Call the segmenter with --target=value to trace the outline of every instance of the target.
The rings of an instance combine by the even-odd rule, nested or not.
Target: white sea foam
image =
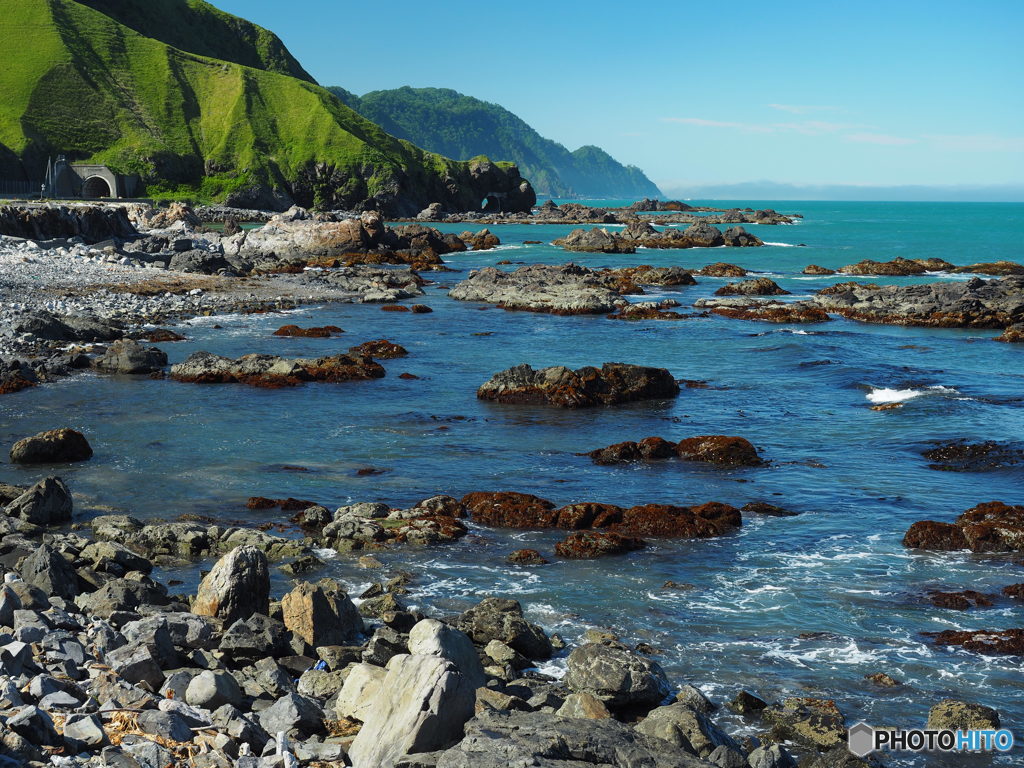
[[[775,242],[763,241],[765,246],[786,247],[800,247],[795,244],[784,243],[780,242]]]
[[[338,557],[338,553],[335,549],[327,548],[315,548],[313,551],[318,558],[325,560],[333,559]]]
[[[865,396],[869,401],[876,404],[885,404],[902,402],[928,394],[959,394],[955,388],[938,385],[919,389],[874,388]]]

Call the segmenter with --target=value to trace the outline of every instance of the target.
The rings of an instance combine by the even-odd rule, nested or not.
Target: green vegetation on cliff
[[[470,210],[495,192],[504,193],[503,204],[522,209],[534,196],[509,164],[458,163],[394,138],[310,80],[275,36],[195,0],[0,0],[0,39],[18,42],[4,48],[0,73],[0,163],[6,169],[17,156],[25,178],[40,179],[48,157],[58,154],[111,166],[116,172],[140,174],[148,194],[197,197],[255,206],[298,204],[331,207],[379,206],[393,213],[413,214],[435,200],[451,210]]]
[[[540,192],[554,196],[575,196],[595,198],[628,197],[658,197],[661,193],[639,168],[621,165],[597,146],[585,146],[571,153],[562,145],[541,136],[530,126],[507,109],[448,89],[403,87],[398,89],[372,92],[360,98],[341,88],[330,88],[345,103],[392,134],[426,149],[457,159],[467,159],[481,154],[514,162]]]

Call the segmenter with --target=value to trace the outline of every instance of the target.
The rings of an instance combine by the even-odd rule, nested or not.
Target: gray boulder
[[[477,605],[461,614],[454,623],[457,628],[469,636],[477,645],[486,645],[493,640],[499,640],[526,657],[532,659],[545,659],[550,657],[553,650],[549,639],[541,627],[529,622],[524,618],[521,606],[517,601],[499,598],[486,598]]]
[[[486,678],[479,656],[470,638],[462,632],[434,619],[424,619],[416,624],[409,633],[408,648],[410,654],[419,655],[434,656],[451,661],[474,690],[486,684]]]
[[[146,347],[136,341],[129,339],[122,339],[111,344],[103,356],[96,360],[95,365],[97,369],[108,373],[119,374],[149,374],[163,369],[168,363],[168,357],[163,351],[156,347]]]
[[[570,768],[590,766],[605,768],[713,768],[713,764],[696,758],[657,738],[652,738],[619,721],[565,718],[534,712],[485,712],[467,723],[465,738],[456,746],[443,753],[436,763],[437,768],[507,768],[511,766],[542,766],[546,768]]]
[[[239,705],[242,700],[242,692],[236,680],[230,673],[223,671],[204,670],[189,681],[185,694],[185,700],[187,704],[212,711],[226,704]]]
[[[684,704],[674,703],[651,711],[645,719],[637,725],[637,730],[642,733],[665,740],[683,750],[705,758],[722,745],[734,750],[739,750],[739,745],[704,715],[694,711]]]
[[[613,708],[628,706],[656,706],[666,699],[670,692],[670,687],[664,672],[657,663],[618,645],[588,644],[573,650],[568,659],[568,671],[565,681],[572,691],[589,693]]]
[[[9,517],[14,517],[36,525],[57,525],[71,521],[73,509],[72,495],[61,479],[54,477],[48,477],[34,485],[6,506],[4,512]]]
[[[294,729],[307,736],[321,732],[324,724],[324,713],[319,704],[310,698],[294,693],[289,693],[279,699],[272,705],[261,712],[259,718],[260,724],[265,731],[272,735],[282,732],[287,733]]]
[[[193,607],[193,612],[202,616],[215,616],[228,625],[240,620],[245,620],[257,613],[266,614],[269,609],[269,594],[270,588],[269,567],[266,555],[254,546],[242,546],[231,551],[220,559],[201,583]]]
[[[58,552],[48,545],[43,544],[24,560],[21,566],[21,576],[26,583],[39,588],[51,596],[60,597],[72,600],[79,594],[78,577],[70,563]]]
[[[386,676],[381,685],[378,704],[369,712],[362,728],[352,744],[349,755],[354,765],[393,768],[398,760],[406,755],[434,751],[449,747],[461,739],[465,723],[474,714],[475,690],[471,683],[450,661],[434,656],[398,655],[388,663]]]

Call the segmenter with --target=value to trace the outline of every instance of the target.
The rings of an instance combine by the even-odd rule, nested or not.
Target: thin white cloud
[[[830,106],[794,105],[773,103],[766,105],[770,108],[777,110],[800,115],[816,112],[827,111],[838,111],[840,107]]]
[[[1024,152],[1024,137],[1014,137],[985,134],[975,134],[973,135],[926,135],[924,138],[934,143],[937,148],[947,151],[962,152],[996,152],[1011,153]]]
[[[702,127],[727,128],[739,130],[747,132],[770,132],[774,129],[768,125],[712,120],[700,118],[680,118],[668,117],[661,119],[665,122],[692,125]]]
[[[917,143],[917,139],[896,136],[876,133],[856,133],[843,136],[846,141],[885,146],[902,146],[911,145]]]
[[[859,125],[810,120],[805,121],[766,123],[750,123],[714,120],[691,117],[665,117],[661,121],[679,124],[713,128],[731,129],[749,133],[796,133],[812,136],[862,129],[866,126]]]

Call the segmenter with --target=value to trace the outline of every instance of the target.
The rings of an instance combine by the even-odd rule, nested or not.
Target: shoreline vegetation
[[[534,568],[551,558],[574,559],[624,555],[661,538],[705,539],[731,535],[753,515],[784,526],[797,512],[763,502],[737,508],[713,500],[687,507],[658,502],[627,508],[595,500],[564,505],[515,490],[427,498],[405,509],[374,502],[330,508],[303,499],[250,498],[248,508],[278,510],[290,521],[271,528],[192,516],[158,523],[115,514],[77,521],[72,493],[56,474],[27,487],[1,486],[5,581],[0,593],[5,709],[2,751],[27,765],[58,765],[198,766],[343,765],[415,768],[489,767],[556,759],[565,765],[740,766],[752,768],[858,768],[877,764],[848,754],[843,702],[805,696],[769,702],[744,689],[731,701],[710,702],[693,683],[668,679],[651,647],[592,628],[574,648],[527,620],[519,603],[494,594],[459,615],[427,617],[403,599],[418,576],[383,566],[374,553],[451,544],[477,526],[565,532],[551,553],[528,549],[508,553],[509,567]],[[162,210],[140,205],[0,207],[0,292],[4,300],[0,391],[5,398],[83,369],[209,385],[273,387],[330,386],[393,375],[391,362],[410,353],[387,339],[357,342],[344,353],[308,360],[256,354],[231,359],[201,351],[169,369],[164,346],[183,337],[157,325],[195,316],[276,311],[308,303],[350,302],[426,315],[423,286],[449,269],[443,256],[501,245],[489,229],[446,234],[423,222],[388,224],[379,213],[315,214],[299,208],[266,217],[262,227],[242,230],[233,215],[175,204]],[[451,298],[516,311],[681,321],[708,312],[743,322],[827,322],[836,317],[871,323],[990,329],[1005,342],[1022,341],[1024,267],[1010,262],[959,266],[934,260],[863,262],[836,270],[836,277],[918,277],[935,272],[974,272],[968,281],[883,286],[840,281],[807,300],[790,300],[774,281],[724,261],[697,267],[649,267],[623,250],[620,269],[593,269],[573,263],[480,269],[451,287]],[[703,382],[676,381],[666,369],[595,361],[593,367],[535,369],[526,363],[480,381],[478,396],[506,407],[589,408],[673,397]],[[765,247],[761,241],[676,209],[639,219],[648,202],[612,212],[572,204],[542,206],[533,219],[577,224],[632,217],[611,243],[636,241],[708,257],[707,247]],[[1024,506],[980,503],[951,522],[922,520],[906,532],[905,547],[937,551],[1024,552]],[[643,461],[693,461],[761,470],[775,460],[738,435],[694,435],[673,443],[655,436],[588,451],[596,466]],[[60,428],[21,440],[11,451],[12,461],[47,468],[90,459],[89,436]],[[930,642],[982,654],[1022,654],[1024,629],[939,633]],[[998,712],[968,701],[946,699],[929,704],[929,727],[998,727]],[[686,287],[706,278],[733,280],[683,314],[680,301],[630,302],[647,288]],[[332,579],[316,579],[327,555],[356,558],[377,580],[358,597]],[[192,568],[215,559],[194,595],[177,593],[157,576],[162,567]],[[1021,585],[1007,584],[1001,597],[971,591],[934,593],[933,605],[966,606],[1020,599]],[[950,445],[935,460],[968,462],[991,460],[1001,447]],[[793,217],[770,212],[703,211],[724,220],[783,225]],[[277,335],[328,339],[345,333],[342,328],[283,325]],[[733,737],[715,722],[724,706],[759,734]],[[271,571],[293,579],[283,596],[271,598]],[[864,684],[883,688],[901,684],[882,669]],[[565,677],[549,675],[552,655],[565,659]],[[445,221],[507,222],[455,217]]]

